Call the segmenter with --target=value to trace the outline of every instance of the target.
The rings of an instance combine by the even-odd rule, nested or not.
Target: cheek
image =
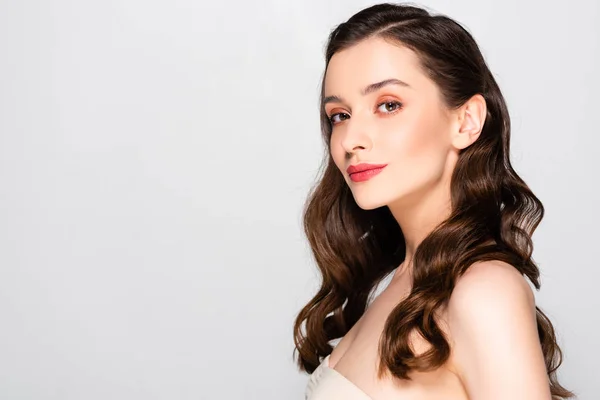
[[[336,165],[340,170],[344,168],[345,160],[345,151],[342,147],[338,140],[337,142],[335,135],[331,137],[333,138],[330,141],[330,154],[333,160]]]
[[[402,128],[386,136],[385,143],[381,143],[390,151],[389,155],[390,159],[397,167],[395,170],[405,175],[410,175],[414,177],[426,175],[439,174],[445,162],[445,157],[447,153],[447,146],[445,142],[445,133],[443,125],[434,118],[424,116],[405,123]]]

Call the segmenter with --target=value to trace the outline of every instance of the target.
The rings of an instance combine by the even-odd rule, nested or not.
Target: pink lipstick
[[[387,164],[374,164],[360,163],[362,164],[352,165],[348,167],[347,172],[350,178],[354,182],[360,182],[365,181],[380,173]]]

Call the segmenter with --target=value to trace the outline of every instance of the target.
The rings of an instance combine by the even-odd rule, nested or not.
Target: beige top
[[[335,369],[329,367],[329,354],[316,369],[312,373],[309,378],[305,393],[305,400],[372,400],[369,396],[360,389],[353,383]]]

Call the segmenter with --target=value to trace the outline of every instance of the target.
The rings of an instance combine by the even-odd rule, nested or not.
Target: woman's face
[[[438,87],[421,71],[416,54],[408,48],[392,44],[380,38],[368,39],[335,54],[331,59],[326,72],[324,88],[325,110],[332,124],[332,133],[330,141],[331,156],[348,184],[358,205],[365,210],[395,203],[405,205],[415,204],[432,193],[441,193],[440,187],[447,184],[449,173],[456,159],[456,153],[451,143],[451,122],[450,113],[443,105]],[[362,163],[385,165],[384,168],[356,174],[349,173],[347,169]],[[389,82],[373,87],[369,86],[384,81]]]

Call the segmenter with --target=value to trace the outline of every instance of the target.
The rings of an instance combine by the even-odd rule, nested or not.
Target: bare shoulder
[[[478,262],[470,266],[467,270],[457,281],[449,302],[449,312],[454,315],[472,311],[476,308],[484,307],[490,312],[490,307],[496,308],[520,306],[531,307],[535,303],[533,290],[524,276],[513,266],[502,261],[495,260]]]
[[[447,322],[453,336],[464,333],[475,334],[479,331],[480,335],[488,332],[483,332],[486,326],[490,332],[499,329],[504,330],[503,324],[507,322],[520,323],[525,319],[535,322],[535,299],[533,291],[525,277],[513,266],[502,261],[495,260],[478,262],[470,266],[462,276],[458,278],[453,291],[448,302],[447,311]]]
[[[513,266],[504,262],[495,260],[475,263],[458,279],[449,300],[446,315],[452,350],[450,366],[456,372],[466,388],[470,398],[477,399],[549,399],[549,390],[544,359],[537,331],[535,301],[533,291],[525,277]]]

